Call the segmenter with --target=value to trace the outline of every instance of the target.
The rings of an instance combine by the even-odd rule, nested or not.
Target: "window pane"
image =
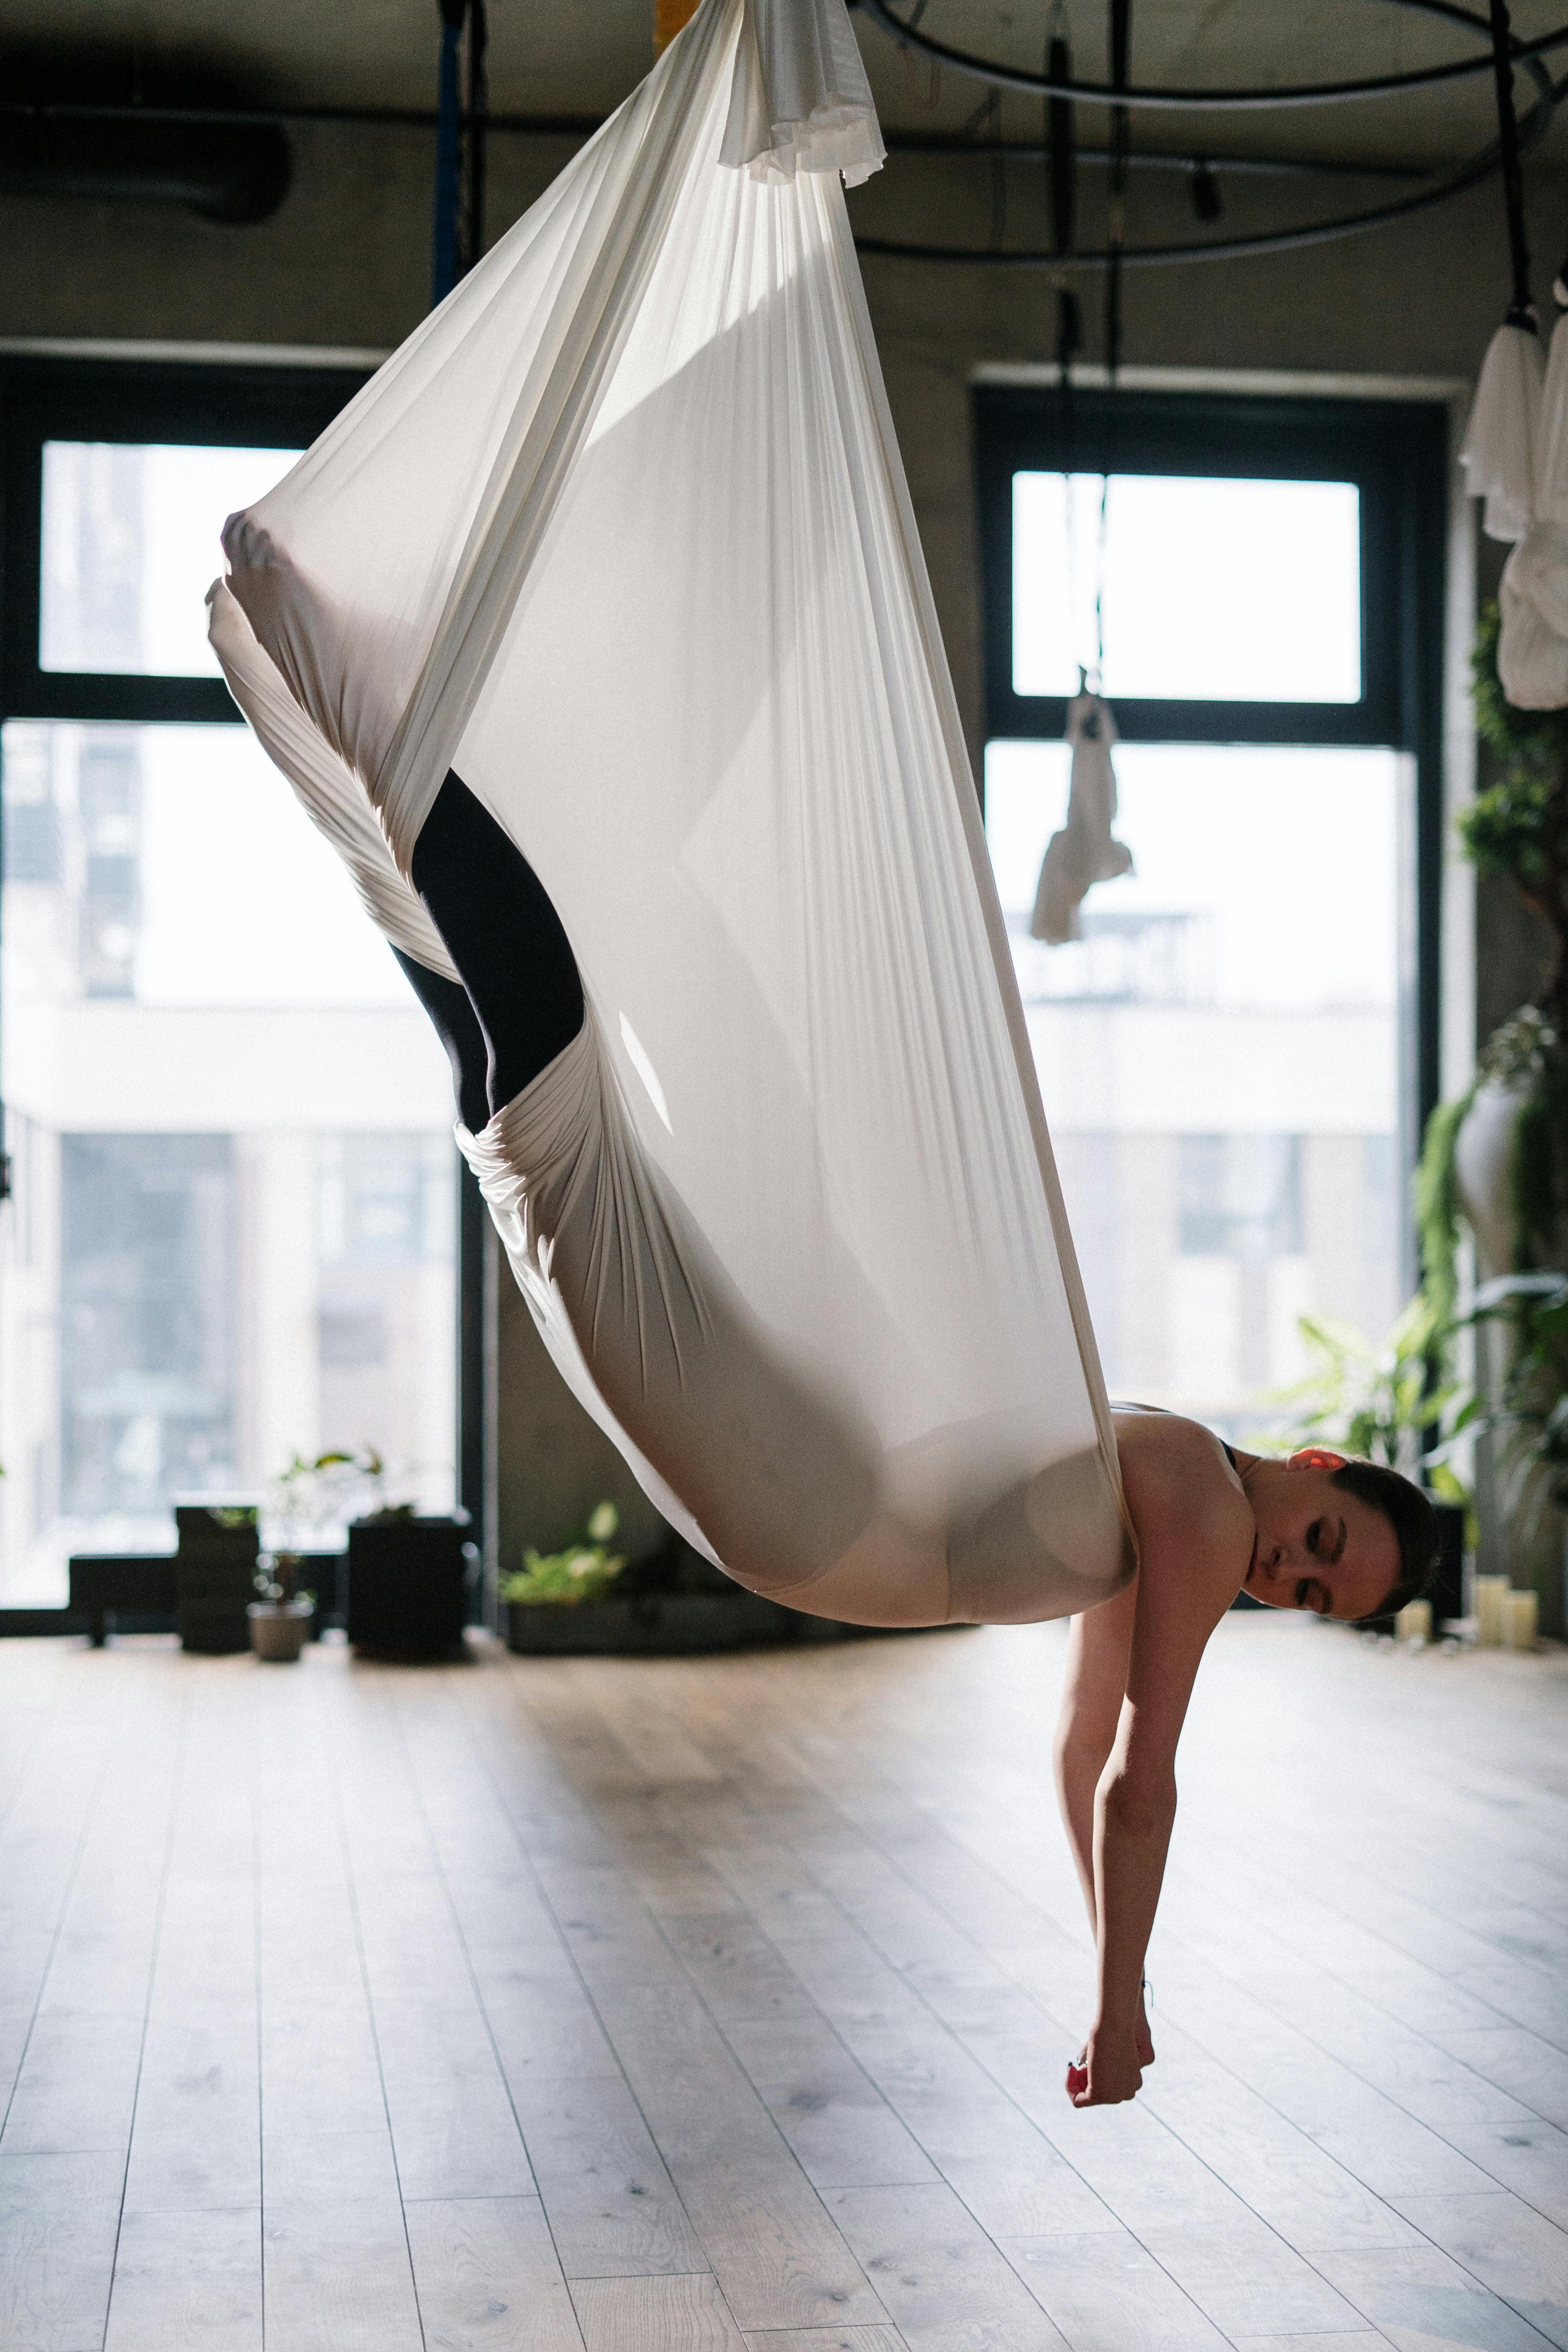
[[[1299,1315],[1325,1311],[1381,1333],[1399,1305],[1397,814],[1405,763],[1380,751],[1120,746],[1118,835],[1133,852],[1134,872],[1093,889],[1082,907],[1082,940],[1049,949],[1026,934],[1046,842],[1065,819],[1069,761],[1064,744],[991,744],[986,761],[986,828],[1069,1215],[1111,1394],[1173,1408],[1244,1433],[1269,1418],[1261,1395],[1300,1373]]]
[[[1360,495],[1354,484],[1114,474],[1110,477],[1026,471],[1014,475],[1014,690],[1022,695],[1067,695],[1078,690],[1079,666],[1092,673],[1097,664],[1095,604],[1103,580],[1104,692],[1129,697],[1348,703],[1361,698]]]
[[[58,1602],[71,1549],[168,1549],[175,1494],[257,1495],[293,1453],[374,1444],[390,1465],[395,1495],[450,1508],[455,1453],[455,1169],[449,1074],[433,1034],[333,856],[245,729],[12,723],[4,730],[3,1068],[16,1191],[0,1229],[0,1600]]]
[[[207,645],[205,594],[224,566],[219,533],[227,516],[258,499],[290,469],[299,451],[183,445],[49,442],[44,448],[39,663],[45,671],[216,677],[220,672]]]

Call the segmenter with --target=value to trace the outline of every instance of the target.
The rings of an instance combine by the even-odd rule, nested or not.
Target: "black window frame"
[[[1444,674],[1450,415],[1442,401],[976,383],[972,392],[984,631],[985,739],[1058,740],[1065,730],[1066,698],[1018,695],[1013,688],[1013,475],[1028,470],[1352,481],[1360,492],[1362,575],[1362,698],[1351,704],[1114,698],[1118,733],[1127,742],[1374,746],[1407,754],[1414,763],[1414,868],[1408,893],[1415,937],[1401,943],[1400,1157],[1408,1171],[1439,1094],[1444,819]],[[1414,1241],[1406,1211],[1405,1258],[1414,1280]]]
[[[47,441],[309,448],[369,378],[368,365],[29,355],[0,355],[0,719],[245,724],[222,678],[44,670],[39,665],[43,451]],[[483,1546],[485,1376],[482,1205],[471,1172],[463,1164],[458,1186],[458,1496]],[[0,1632],[40,1629],[67,1612],[0,1610]]]

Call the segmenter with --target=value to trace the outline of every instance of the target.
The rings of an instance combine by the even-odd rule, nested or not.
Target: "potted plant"
[[[1481,873],[1504,877],[1549,932],[1550,949],[1533,1002],[1502,1023],[1480,1050],[1476,1081],[1462,1097],[1438,1108],[1429,1123],[1418,1183],[1417,1208],[1428,1292],[1440,1314],[1452,1312],[1455,1291],[1455,1255],[1460,1214],[1475,1233],[1481,1272],[1490,1278],[1553,1263],[1561,1252],[1568,1198],[1568,710],[1524,710],[1508,701],[1497,673],[1499,612],[1494,603],[1482,614],[1471,667],[1478,735],[1490,763],[1490,780],[1457,822],[1464,849]]]
[[[279,1663],[296,1663],[313,1629],[315,1595],[299,1588],[301,1560],[296,1552],[261,1553],[255,1582],[259,1598],[251,1601],[247,1608],[250,1644],[258,1659]]]
[[[272,1662],[295,1662],[315,1631],[316,1594],[301,1587],[304,1546],[310,1535],[342,1516],[356,1485],[380,1479],[383,1465],[373,1447],[357,1452],[331,1448],[311,1458],[296,1452],[271,1486],[269,1516],[276,1540],[272,1552],[261,1554],[255,1578],[257,1594],[247,1610],[251,1644],[258,1657]]]
[[[1407,1303],[1382,1339],[1376,1342],[1348,1323],[1326,1317],[1301,1317],[1297,1324],[1310,1358],[1303,1380],[1278,1393],[1272,1402],[1289,1409],[1282,1423],[1258,1435],[1257,1444],[1284,1453],[1317,1444],[1333,1447],[1424,1480],[1438,1518],[1441,1549],[1431,1591],[1434,1621],[1439,1623],[1464,1616],[1463,1564],[1468,1538],[1473,1533],[1470,1496],[1450,1463],[1449,1453],[1477,1420],[1479,1402],[1468,1391],[1433,1373],[1447,1353],[1447,1327],[1431,1300],[1422,1292]]]
[[[1479,1052],[1476,1080],[1464,1096],[1436,1109],[1428,1126],[1415,1191],[1426,1290],[1444,1321],[1453,1322],[1458,1300],[1457,1255],[1461,1220],[1474,1234],[1478,1271],[1485,1282],[1568,1265],[1568,709],[1526,711],[1507,700],[1497,670],[1500,613],[1493,604],[1482,614],[1472,666],[1478,734],[1489,764],[1485,787],[1458,822],[1465,850],[1481,872],[1506,877],[1521,901],[1546,927],[1551,944],[1534,1000],[1500,1024]],[[1501,1345],[1479,1381],[1490,1398],[1486,1425],[1502,1431],[1510,1379],[1507,1351],[1522,1327],[1518,1314],[1500,1318],[1489,1310],[1477,1319],[1497,1327]],[[1543,1509],[1512,1530],[1514,1552],[1533,1553],[1536,1576],[1544,1573]],[[1542,1627],[1559,1631],[1561,1594],[1542,1591]],[[1506,1481],[1517,1500],[1519,1481]]]
[[[509,1645],[519,1648],[531,1620],[523,1612],[543,1608],[577,1608],[604,1595],[627,1565],[626,1556],[609,1549],[620,1523],[616,1505],[604,1500],[591,1512],[582,1537],[571,1539],[556,1552],[542,1556],[532,1546],[525,1549],[523,1568],[504,1579],[500,1595],[508,1610]]]
[[[1501,1322],[1509,1342],[1498,1401],[1480,1414],[1479,1428],[1497,1438],[1504,1508],[1529,1547],[1534,1548],[1546,1529],[1549,1511],[1568,1509],[1568,1275],[1552,1269],[1510,1275],[1480,1286],[1471,1318],[1477,1323]]]
[[[874,1638],[883,1631],[926,1631],[944,1628],[882,1629],[848,1625],[797,1611],[738,1585],[671,1529],[650,1555],[632,1562],[612,1548],[619,1519],[614,1505],[605,1501],[591,1513],[584,1529],[549,1554],[526,1549],[522,1566],[502,1581],[508,1644],[519,1654],[682,1654],[784,1643]]]
[[[381,1459],[372,1447],[356,1452],[334,1447],[310,1458],[296,1452],[270,1486],[268,1513],[273,1549],[259,1561],[254,1582],[258,1595],[247,1611],[251,1643],[258,1655],[275,1661],[297,1660],[304,1642],[315,1633],[316,1593],[300,1587],[304,1549],[310,1536],[345,1517],[357,1488],[380,1481]]]

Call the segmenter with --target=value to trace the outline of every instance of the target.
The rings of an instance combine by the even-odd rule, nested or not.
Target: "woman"
[[[1121,1593],[1073,1620],[1056,1753],[1058,1798],[1097,1942],[1100,2001],[1088,2044],[1067,2081],[1075,2105],[1114,2104],[1133,2097],[1154,2054],[1142,2003],[1142,1971],[1176,1808],[1175,1752],[1201,1658],[1213,1631],[1241,1591],[1262,1603],[1352,1621],[1393,1612],[1421,1589],[1437,1556],[1436,1515],[1421,1491],[1395,1473],[1317,1447],[1276,1461],[1230,1449],[1205,1429],[1181,1417],[1132,1411],[1114,1416],[1122,1481],[1138,1540],[1139,1571]]]

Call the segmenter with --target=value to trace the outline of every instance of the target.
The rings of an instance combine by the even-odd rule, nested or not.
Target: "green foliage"
[[[304,1457],[296,1451],[279,1480],[280,1487],[304,1482],[337,1469],[352,1470],[355,1475],[377,1480],[384,1475],[384,1463],[375,1448],[367,1445],[356,1451],[329,1450],[311,1459]]]
[[[1557,1220],[1557,1191],[1552,1129],[1562,1108],[1545,1088],[1524,1100],[1516,1116],[1510,1141],[1508,1173],[1510,1232],[1514,1269],[1519,1272],[1540,1265],[1552,1249]]]
[[[1564,948],[1568,943],[1568,710],[1523,710],[1509,702],[1496,670],[1500,616],[1495,602],[1482,611],[1472,658],[1472,693],[1479,740],[1491,756],[1491,777],[1458,822],[1466,851],[1481,871],[1508,877],[1552,929],[1556,952],[1542,1001],[1552,1013],[1560,1012],[1565,977]]]
[[[1436,1106],[1429,1118],[1414,1186],[1414,1206],[1423,1275],[1423,1290],[1431,1310],[1435,1332],[1451,1327],[1458,1308],[1458,1255],[1460,1212],[1455,1167],[1457,1136],[1471,1108],[1475,1093],[1474,1087],[1455,1101]]]
[[[1482,1416],[1479,1427],[1500,1438],[1500,1457],[1509,1486],[1508,1507],[1537,1527],[1548,1505],[1568,1507],[1568,1275],[1552,1270],[1513,1274],[1484,1286],[1477,1294],[1472,1321],[1503,1320],[1509,1328],[1510,1354],[1500,1404]]]
[[[616,1507],[606,1501],[595,1507],[582,1537],[552,1555],[542,1555],[531,1547],[524,1552],[524,1568],[505,1579],[500,1592],[509,1604],[534,1605],[548,1602],[576,1604],[596,1599],[613,1583],[626,1565],[626,1556],[611,1551],[608,1547],[619,1526]]]
[[[1321,1444],[1413,1474],[1435,1434],[1450,1440],[1474,1418],[1475,1402],[1456,1384],[1433,1384],[1432,1362],[1447,1334],[1430,1299],[1420,1293],[1408,1303],[1383,1339],[1376,1342],[1350,1324],[1330,1318],[1301,1317],[1298,1324],[1311,1363],[1307,1377],[1269,1400],[1288,1410],[1279,1423],[1258,1434],[1256,1442],[1283,1454]],[[1458,1491],[1451,1499],[1468,1499],[1451,1470],[1447,1480]]]
[[[283,1605],[298,1600],[305,1600],[314,1603],[316,1596],[313,1591],[300,1587],[299,1580],[303,1563],[296,1553],[282,1551],[276,1554],[262,1554],[253,1582],[260,1598],[276,1605]]]

